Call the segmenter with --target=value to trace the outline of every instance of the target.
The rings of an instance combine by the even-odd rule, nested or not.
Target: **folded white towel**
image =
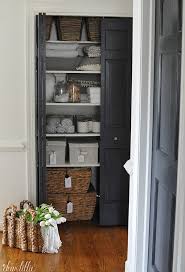
[[[64,50],[73,51],[78,49],[79,45],[77,44],[72,44],[64,43],[66,44],[54,43],[47,43],[46,46],[46,50]]]
[[[59,50],[47,50],[46,53],[46,57],[54,57],[69,58],[73,58],[78,57],[78,51],[72,50],[74,51],[67,50],[63,51]]]

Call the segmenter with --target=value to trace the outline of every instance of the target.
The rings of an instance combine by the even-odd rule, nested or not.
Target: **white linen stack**
[[[78,44],[63,44],[51,43],[47,43],[46,48],[46,57],[52,57],[69,58],[73,58],[78,57],[79,53],[78,48],[79,47]]]
[[[51,134],[57,133],[62,134],[66,134],[64,133],[70,134],[75,133],[75,127],[73,121],[73,117],[60,117],[48,116],[47,121],[46,129],[46,133]]]
[[[88,57],[92,58],[96,57],[100,57],[101,55],[101,47],[99,46],[88,46],[90,47],[86,47],[85,46],[84,51],[88,56]]]
[[[100,98],[101,88],[99,87],[88,87],[87,90],[88,96],[89,94],[89,99],[91,104],[100,104]]]

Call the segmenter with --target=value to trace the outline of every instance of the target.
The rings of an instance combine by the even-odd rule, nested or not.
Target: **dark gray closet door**
[[[46,190],[45,186],[46,182],[46,148],[45,127],[45,118],[46,114],[45,111],[45,101],[46,103],[45,94],[45,70],[46,72],[45,63],[45,15],[39,14],[36,18],[36,149],[37,171],[37,204],[43,203],[46,199],[45,194]]]
[[[155,57],[155,71],[154,94],[154,114],[153,145],[152,183],[151,196],[151,209],[149,245],[149,257],[148,272],[172,272],[173,252],[174,231],[176,196],[177,172],[178,138],[179,122],[179,109],[181,61],[181,10],[180,1],[168,0],[156,0],[156,34]]]
[[[124,163],[128,160],[130,151],[130,117],[131,95],[131,75],[132,71],[131,66],[132,42],[132,20],[129,18],[120,19],[116,18],[114,19],[103,19],[101,31],[102,35],[101,39],[102,45],[102,55],[101,59],[102,69],[102,85],[101,108],[101,132],[100,155],[100,162],[101,166],[100,171],[100,225],[128,225],[128,208],[129,186],[129,178],[123,167]]]

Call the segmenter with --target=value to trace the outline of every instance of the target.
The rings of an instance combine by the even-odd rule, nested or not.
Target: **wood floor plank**
[[[127,255],[127,230],[121,227],[105,228],[86,223],[84,224],[75,223],[71,224],[65,224],[60,229],[60,233],[63,246],[58,254],[43,254],[24,252],[18,249],[13,249],[6,246],[2,246],[1,241],[0,243],[0,272],[3,271],[3,265],[16,266],[20,265],[22,261],[26,262],[27,260],[34,268],[34,270],[26,272],[123,272],[124,263],[125,263]],[[0,241],[3,236],[0,232]]]

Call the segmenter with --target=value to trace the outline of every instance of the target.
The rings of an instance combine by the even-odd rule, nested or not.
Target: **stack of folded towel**
[[[100,98],[101,88],[99,87],[88,87],[87,90],[87,92],[89,96],[90,103],[95,104],[100,104]]]
[[[79,53],[78,47],[79,48],[78,44],[63,44],[51,43],[47,43],[46,48],[46,57],[52,57],[69,58],[73,58],[78,57]]]
[[[46,132],[49,134],[59,133],[60,134],[66,134],[64,133],[70,134],[75,133],[75,127],[73,121],[73,117],[54,117],[49,116],[47,119]]]
[[[101,48],[100,46],[96,46],[92,45],[94,46],[85,47],[84,50],[85,54],[89,55],[87,56],[91,58],[97,57],[100,57],[101,55]]]

